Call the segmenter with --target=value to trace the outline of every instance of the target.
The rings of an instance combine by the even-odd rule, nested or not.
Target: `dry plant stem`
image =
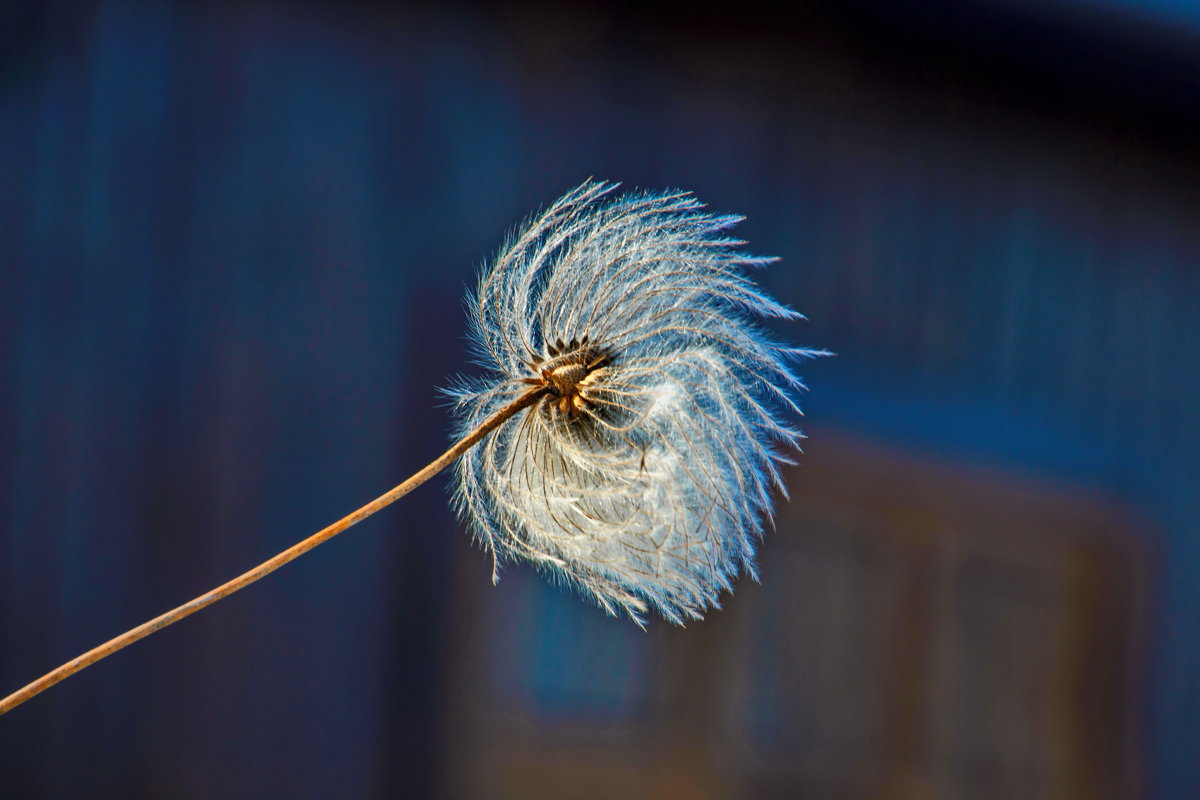
[[[243,574],[204,594],[116,637],[69,661],[0,701],[0,716],[62,680],[133,643],[174,623],[248,586],[401,498],[446,468],[458,457],[514,415],[538,401],[546,392],[545,386],[532,389],[495,414],[425,467],[391,490],[346,516]]]

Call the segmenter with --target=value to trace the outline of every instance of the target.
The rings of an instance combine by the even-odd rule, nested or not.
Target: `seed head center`
[[[536,357],[528,365],[538,377],[523,379],[526,383],[542,386],[549,390],[545,403],[547,407],[573,419],[579,416],[591,403],[588,394],[588,387],[603,370],[603,365],[610,359],[601,348],[589,344],[588,336],[581,339],[572,339],[566,344],[561,338],[546,346],[546,358]]]
[[[576,393],[579,383],[588,375],[588,369],[586,364],[582,362],[572,362],[557,366],[544,372],[543,376],[548,386],[559,396],[566,396]]]

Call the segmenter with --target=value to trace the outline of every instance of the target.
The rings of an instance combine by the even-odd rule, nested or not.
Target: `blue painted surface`
[[[847,71],[829,81],[802,75],[785,90],[751,72],[726,76],[622,53],[583,33],[575,50],[542,52],[494,19],[467,12],[368,6],[344,13],[317,5],[179,6],[112,1],[76,15],[54,5],[11,28],[0,70],[0,691],[264,558],[384,489],[442,447],[446,420],[434,387],[465,370],[460,292],[512,223],[589,174],[650,187],[679,186],[749,218],[740,230],[757,248],[784,258],[764,276],[772,291],[809,315],[802,339],[840,354],[809,369],[808,417],[928,454],[1091,487],[1143,516],[1161,547],[1145,725],[1148,785],[1154,797],[1181,797],[1200,782],[1200,503],[1200,240],[1195,160],[1160,157],[1142,141],[1050,121],[953,93],[932,100]],[[403,785],[419,795],[437,791],[449,557],[455,523],[436,489],[368,524],[249,592],[68,682],[0,724],[0,771],[30,796],[365,796]],[[540,601],[534,650],[511,664],[510,680],[540,714],[641,715],[644,653],[567,595]],[[1188,17],[1188,4],[1157,4],[1156,12]],[[605,664],[602,681],[583,681],[591,663]]]

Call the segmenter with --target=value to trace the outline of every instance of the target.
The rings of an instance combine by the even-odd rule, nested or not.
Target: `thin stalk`
[[[59,682],[104,658],[248,586],[401,498],[449,466],[455,459],[513,416],[536,402],[547,390],[542,386],[531,390],[496,413],[452,446],[443,454],[399,485],[339,520],[239,576],[76,657],[0,701],[0,716]]]

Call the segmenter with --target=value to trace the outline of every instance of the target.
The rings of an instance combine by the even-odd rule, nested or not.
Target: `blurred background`
[[[0,720],[0,796],[7,798],[1195,798],[1200,768],[1200,7],[1186,0],[1029,0],[606,3],[7,2],[0,20],[0,694],[266,558],[394,485],[444,449],[451,423],[438,386],[469,372],[462,296],[514,224],[588,176],[695,192],[715,210],[747,214],[739,230],[755,251],[781,256],[762,282],[811,321],[779,333],[839,355],[805,365],[808,446],[761,551],[762,583],[742,580],[723,610],[681,631],[657,620],[643,633],[517,565],[493,588],[490,557],[472,545],[449,508],[446,476],[257,586],[86,671]]]

